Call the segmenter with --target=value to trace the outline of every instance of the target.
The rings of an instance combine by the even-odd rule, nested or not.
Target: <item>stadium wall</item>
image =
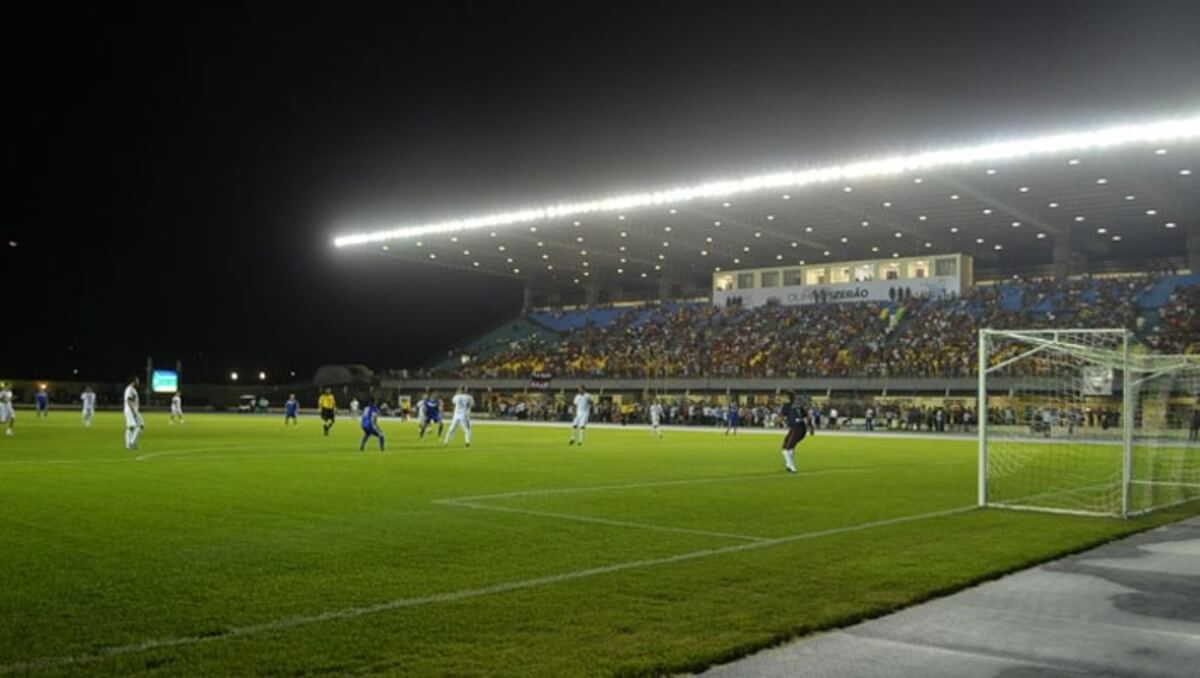
[[[561,390],[573,390],[582,385],[592,391],[621,392],[639,392],[644,390],[699,393],[800,391],[805,392],[859,392],[867,394],[889,394],[900,395],[908,393],[937,394],[975,394],[979,380],[972,376],[957,378],[929,378],[907,377],[881,378],[777,378],[610,379],[560,378],[552,380],[548,389],[532,389],[529,379],[478,379],[468,380],[440,378],[381,379],[380,386],[385,389],[403,392],[431,390],[447,392],[464,385],[473,390],[486,390],[506,392],[555,392]],[[1014,385],[1005,379],[996,379],[990,387],[997,392],[1004,392]],[[1037,381],[1024,380],[1020,383],[1024,389],[1037,388]],[[1044,388],[1054,389],[1057,384],[1047,381]]]
[[[184,381],[180,386],[185,409],[210,408],[220,410],[235,408],[243,395],[265,397],[273,407],[280,407],[289,393],[295,393],[305,406],[315,406],[318,388],[311,382],[296,382],[277,384],[249,383],[243,384],[194,384]],[[102,408],[120,407],[122,394],[126,384],[122,382],[69,381],[52,380],[2,379],[12,385],[16,404],[23,405],[32,403],[39,386],[45,384],[54,409],[77,409],[80,404],[80,397],[85,387],[91,387],[97,395],[97,405]],[[169,402],[170,394],[151,394],[144,384],[140,393],[145,407],[165,406]]]

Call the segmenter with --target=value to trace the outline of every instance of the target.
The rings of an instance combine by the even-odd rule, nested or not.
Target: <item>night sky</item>
[[[978,139],[990,133],[1028,133],[1200,110],[1200,3],[1193,1],[1006,2],[879,3],[733,2],[708,10],[695,3],[429,3],[371,9],[364,3],[228,5],[197,3],[7,11],[3,44],[6,66],[6,216],[0,224],[0,267],[5,293],[0,315],[0,377],[116,379],[140,369],[148,354],[164,364],[182,358],[191,379],[218,380],[232,368],[306,377],[321,363],[360,362],[375,368],[415,366],[518,312],[521,289],[485,278],[332,249],[331,235],[360,220],[410,222],[659,184]]]

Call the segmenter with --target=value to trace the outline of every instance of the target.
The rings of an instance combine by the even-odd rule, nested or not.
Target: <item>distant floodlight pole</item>
[[[230,380],[235,382],[239,380],[239,375],[237,371],[235,370],[236,371],[231,371],[229,376]]]
[[[267,377],[267,375],[265,371],[259,371],[258,373],[258,377],[259,381],[265,381]]]

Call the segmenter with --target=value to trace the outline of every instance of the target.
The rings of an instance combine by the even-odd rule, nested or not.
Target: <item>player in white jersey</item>
[[[453,413],[451,422],[443,443],[448,444],[452,438],[456,429],[460,426],[463,428],[465,444],[470,447],[471,437],[470,412],[474,405],[474,401],[464,385],[451,399],[453,407]]]
[[[359,402],[357,398],[353,398],[349,403],[350,411],[352,417],[357,417],[359,414]]]
[[[427,419],[427,415],[425,405],[426,400],[430,397],[429,392],[425,392],[417,398],[414,410],[417,425],[419,430],[424,430]]]
[[[140,411],[140,400],[137,388],[140,383],[138,376],[133,376],[124,391],[123,398],[123,405],[125,421],[125,447],[129,450],[137,449],[137,440],[145,426]]]
[[[590,418],[590,414],[592,406],[592,400],[585,387],[580,386],[578,392],[573,401],[575,412],[569,445],[582,445],[584,441],[585,430]]]
[[[5,435],[10,436],[14,435],[15,413],[12,405],[13,399],[13,394],[8,384],[0,382],[0,425],[5,425]]]
[[[82,419],[84,426],[90,428],[95,411],[96,393],[89,387],[86,386],[80,398],[82,406]]]
[[[184,424],[184,418],[182,408],[181,392],[176,392],[171,399],[170,407],[169,424],[173,424],[177,422],[180,424]]]
[[[662,434],[660,427],[664,412],[661,402],[656,399],[650,406],[649,411],[650,422],[652,427],[652,433],[661,438]]]

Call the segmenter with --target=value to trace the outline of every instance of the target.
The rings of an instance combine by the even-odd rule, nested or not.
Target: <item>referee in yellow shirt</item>
[[[318,399],[318,406],[323,424],[324,435],[328,436],[330,430],[335,423],[336,401],[331,389],[327,387],[321,394]]]

